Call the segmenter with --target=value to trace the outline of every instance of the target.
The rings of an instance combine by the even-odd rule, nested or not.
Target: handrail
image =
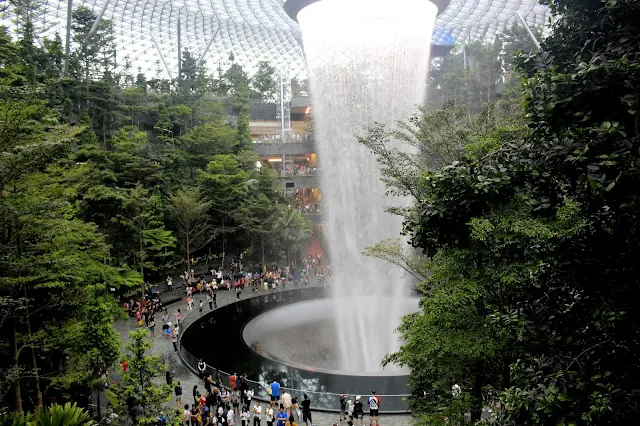
[[[198,368],[187,361],[187,357],[192,359],[197,363],[196,357],[191,354],[182,344],[182,340],[179,338],[179,349],[178,354],[183,363],[195,374],[199,374]],[[179,336],[180,338],[185,330],[190,326],[198,319],[210,311],[205,312],[201,315],[198,315],[199,312],[194,309],[184,316],[180,324],[180,331]],[[351,395],[331,392],[307,390],[292,388],[281,386],[280,389],[291,391],[298,394],[313,394],[330,396]],[[228,378],[231,374],[208,364],[205,362],[205,369],[216,375],[221,374]],[[412,394],[375,394],[380,397],[391,398],[407,398],[412,397]],[[269,388],[265,384],[249,379],[244,379],[249,383],[253,384],[259,388]],[[274,293],[272,290],[266,293],[260,290],[260,293],[244,299],[245,300],[252,298]],[[405,414],[411,412],[407,410],[405,411],[386,411],[385,414]],[[292,291],[296,290],[295,287],[288,289],[279,289],[275,292]],[[315,408],[320,411],[327,411],[334,412],[337,410],[322,408]],[[228,386],[221,383],[219,385],[224,388],[230,390]],[[226,306],[238,302],[235,301],[221,306]],[[258,395],[254,395],[254,399],[262,399]],[[191,319],[186,326],[184,324],[187,319]]]

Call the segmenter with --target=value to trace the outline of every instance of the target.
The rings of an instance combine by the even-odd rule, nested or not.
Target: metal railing
[[[280,385],[281,395],[286,392],[301,401],[306,393],[312,401],[312,410],[332,412],[340,412],[339,393],[330,392],[320,389],[315,389],[310,386],[305,388],[292,388]],[[179,355],[183,363],[195,374],[199,376],[198,364],[200,360],[190,353],[184,346],[181,338],[186,329],[200,318],[212,311],[206,311],[199,315],[199,310],[193,309],[180,321]],[[265,380],[258,380],[246,379],[254,393],[254,398],[263,401],[269,401],[271,397],[270,392],[270,383]],[[392,405],[399,406],[403,401],[406,406],[406,401],[412,394],[397,394],[393,395],[377,394],[384,401],[381,407]],[[205,363],[205,371],[211,374],[216,382],[219,374],[223,379],[220,385],[230,389],[229,379],[230,373],[218,369]],[[411,412],[407,409],[401,410],[388,410],[380,409],[381,413],[390,414],[406,414]],[[261,290],[250,298],[266,295],[274,292]],[[368,395],[362,395],[364,405],[366,410],[367,399]],[[276,290],[278,292],[298,290],[294,289]],[[235,303],[236,301],[218,306],[220,307]],[[397,404],[389,404],[389,401],[397,401]],[[356,395],[350,395],[350,399],[354,399]]]
[[[320,170],[316,167],[309,168],[307,167],[302,170],[298,169],[273,169],[277,175],[277,177],[283,178],[290,177],[295,177],[299,176],[303,177],[308,176],[317,176]]]
[[[291,143],[305,143],[314,142],[314,138],[309,134],[285,134],[283,139],[280,134],[276,135],[271,135],[262,137],[257,139],[252,142],[255,144],[268,144]]]

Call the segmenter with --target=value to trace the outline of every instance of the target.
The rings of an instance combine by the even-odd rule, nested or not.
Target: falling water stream
[[[321,188],[329,256],[333,273],[334,305],[341,370],[352,372],[381,372],[381,358],[399,348],[398,335],[393,332],[399,324],[401,316],[418,307],[408,302],[409,284],[403,273],[385,262],[362,254],[365,249],[384,239],[399,237],[402,219],[385,212],[385,206],[405,204],[409,201],[386,197],[378,165],[373,154],[357,142],[357,137],[366,134],[366,128],[377,122],[389,125],[408,118],[424,100],[429,62],[429,49],[437,8],[427,0],[323,0],[308,6],[298,13],[312,91],[317,149],[322,166]]]

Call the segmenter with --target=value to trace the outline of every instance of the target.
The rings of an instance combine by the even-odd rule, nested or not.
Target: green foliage
[[[197,188],[191,188],[178,191],[169,198],[169,215],[176,230],[179,236],[179,241],[185,251],[184,261],[187,266],[191,257],[191,253],[199,250],[206,246],[215,236],[215,231],[209,222],[209,218],[207,212],[211,206],[211,202],[203,200]]]
[[[411,386],[415,395],[434,394],[438,401],[416,397],[412,403],[421,414],[418,421],[432,425],[438,409],[454,410],[456,398],[444,397],[457,382],[470,405],[456,408],[458,414],[469,411],[473,420],[480,419],[480,409],[490,394],[501,399],[502,409],[497,412],[497,423],[513,425],[597,425],[634,424],[637,419],[640,374],[636,361],[640,320],[634,305],[639,295],[637,286],[639,237],[637,228],[638,142],[637,86],[639,81],[640,5],[634,1],[585,1],[554,1],[554,7],[562,13],[539,53],[518,55],[519,72],[524,76],[525,111],[529,129],[513,132],[499,127],[484,134],[483,143],[468,145],[467,154],[441,169],[423,168],[420,199],[406,217],[405,232],[429,259],[429,275],[419,288],[423,295],[421,312],[404,319],[402,349],[387,360],[412,367]]]
[[[277,210],[274,215],[273,220],[273,227],[274,237],[282,246],[285,250],[286,254],[286,261],[288,265],[293,260],[293,256],[300,250],[302,243],[307,242],[311,235],[313,230],[311,222],[303,216],[295,209],[290,206],[283,205],[279,205]]]
[[[129,332],[130,341],[126,346],[126,352],[123,358],[129,362],[129,370],[123,373],[120,381],[106,392],[108,398],[113,407],[114,411],[122,417],[129,417],[134,424],[154,424],[157,418],[158,413],[163,410],[164,404],[171,400],[172,391],[171,386],[164,384],[158,384],[161,374],[166,370],[166,366],[162,363],[159,355],[148,355],[147,351],[151,348],[151,343],[147,336],[147,329],[138,329]],[[135,406],[143,408],[143,414],[136,414]],[[174,416],[169,416],[170,420]]]
[[[0,425],[7,426],[91,426],[95,424],[86,411],[78,406],[74,403],[67,403],[63,405],[53,404],[47,407],[42,407],[34,413],[19,413],[5,414],[0,417]]]
[[[277,92],[277,86],[275,72],[275,68],[270,65],[267,61],[262,61],[258,63],[258,68],[251,80],[251,88],[254,93],[254,96],[259,99],[269,101],[275,99]]]

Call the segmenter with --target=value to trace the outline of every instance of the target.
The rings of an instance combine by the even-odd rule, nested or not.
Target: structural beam
[[[96,18],[90,30],[89,35],[90,36],[94,34],[97,30],[99,23],[102,19],[104,13],[110,2],[110,0],[105,0],[105,1]]]
[[[182,55],[181,36],[181,20],[179,17],[177,20],[177,41],[178,53],[177,51],[178,57],[178,80],[181,80],[182,77],[181,72],[181,64],[182,60],[181,53]]]
[[[541,46],[540,43],[535,36],[520,11],[516,11],[516,15],[527,32],[532,41],[538,50]]]
[[[218,34],[220,30],[218,29],[213,36],[208,42],[203,52],[202,52],[197,60],[197,66],[199,66],[201,62],[204,58],[213,42]]]
[[[69,64],[71,36],[71,29],[73,6],[73,0],[67,0],[67,11],[66,34],[65,56],[64,63],[64,76],[68,75],[69,71]]]
[[[153,35],[154,34],[150,34],[152,40],[159,54],[161,60],[171,80],[173,80],[173,78],[170,69],[166,60],[163,54],[159,44]]]

